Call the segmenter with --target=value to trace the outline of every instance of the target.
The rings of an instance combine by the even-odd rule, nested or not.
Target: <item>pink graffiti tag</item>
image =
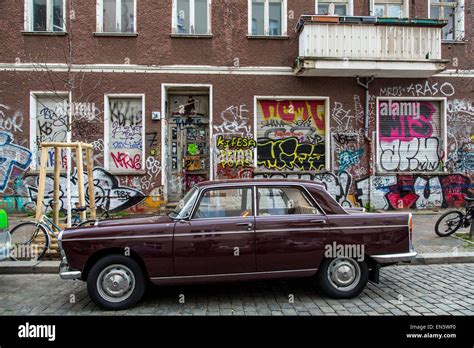
[[[379,128],[380,140],[390,142],[395,140],[410,141],[416,138],[428,138],[432,136],[434,131],[433,127],[435,122],[432,117],[436,112],[436,107],[433,102],[421,101],[383,101],[379,103]]]

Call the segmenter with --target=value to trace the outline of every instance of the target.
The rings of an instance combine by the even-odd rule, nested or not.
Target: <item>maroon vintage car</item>
[[[104,220],[96,222],[94,226],[68,229],[59,237],[63,259],[59,273],[63,279],[79,279],[87,281],[88,293],[96,303],[106,309],[125,309],[140,300],[149,281],[155,284],[180,284],[213,281],[230,281],[300,277],[315,277],[321,290],[332,298],[353,298],[364,289],[368,280],[378,282],[379,270],[381,266],[410,260],[416,256],[411,243],[412,227],[410,213],[348,213],[318,182],[297,180],[247,180],[203,182],[193,187],[168,216],[157,216]]]

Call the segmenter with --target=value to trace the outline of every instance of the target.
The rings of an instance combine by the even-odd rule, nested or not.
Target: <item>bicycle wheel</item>
[[[461,226],[463,221],[464,215],[459,211],[451,211],[442,215],[437,221],[435,227],[435,233],[441,237],[449,236],[458,230]]]
[[[24,222],[16,226],[10,231],[12,248],[10,254],[10,258],[13,260],[20,260],[24,261],[41,259],[44,255],[49,245],[49,237],[45,228],[41,225],[34,222]]]

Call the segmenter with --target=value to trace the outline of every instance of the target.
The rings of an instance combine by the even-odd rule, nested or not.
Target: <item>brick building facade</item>
[[[0,14],[0,158],[1,208],[19,212],[34,203],[37,191],[38,145],[41,141],[84,141],[94,144],[94,181],[98,203],[114,211],[142,212],[156,209],[165,202],[179,200],[193,183],[207,179],[246,177],[296,177],[323,181],[339,202],[347,206],[372,206],[379,209],[419,209],[463,205],[465,195],[473,195],[474,143],[473,125],[474,29],[472,0],[437,2],[432,0],[338,1],[290,0],[172,0],[160,1],[138,0],[96,1],[96,7],[83,0],[30,0],[6,2]],[[47,181],[46,203],[52,202],[52,180]],[[72,173],[72,186],[77,191],[77,173]],[[53,154],[44,165],[52,167]],[[66,192],[60,196],[65,209]],[[65,191],[66,174],[61,179]]]

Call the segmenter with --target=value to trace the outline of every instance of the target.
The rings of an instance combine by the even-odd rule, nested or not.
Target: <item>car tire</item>
[[[143,297],[146,287],[144,272],[138,263],[130,257],[122,255],[108,255],[98,260],[92,267],[87,278],[87,287],[89,295],[95,303],[104,309],[109,310],[124,310],[136,304]]]
[[[336,299],[348,299],[353,298],[360,294],[364,289],[368,281],[369,271],[367,264],[363,261],[359,262],[351,258],[326,258],[322,260],[316,276],[318,287],[326,296]]]

